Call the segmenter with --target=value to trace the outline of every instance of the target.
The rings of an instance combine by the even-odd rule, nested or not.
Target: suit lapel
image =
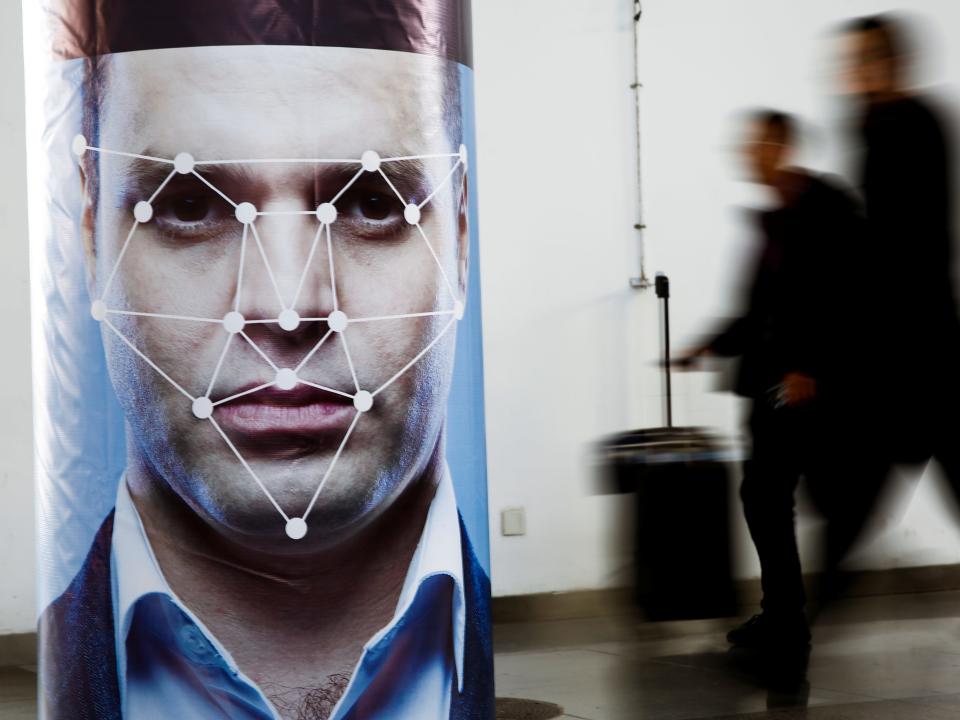
[[[490,582],[476,556],[461,517],[460,522],[466,603],[466,626],[463,693],[453,687],[450,720],[494,720],[493,654],[490,626]]]
[[[54,720],[121,720],[117,670],[110,562],[113,521],[112,511],[104,521],[96,536],[82,568],[65,592],[47,608],[40,618],[41,659],[40,667],[44,717]],[[475,554],[461,518],[460,525],[463,559],[466,611],[464,674],[463,693],[453,688],[450,720],[490,720],[494,719],[493,656],[490,629],[490,582]]]
[[[114,514],[112,510],[99,529],[82,568],[65,592],[42,613],[39,624],[42,707],[41,716],[53,720],[120,720],[120,710],[115,640],[110,562]]]

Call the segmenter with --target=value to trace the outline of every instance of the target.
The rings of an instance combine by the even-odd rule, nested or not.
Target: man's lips
[[[284,390],[271,386],[217,406],[214,417],[224,429],[252,439],[271,436],[321,436],[336,430],[346,430],[355,412],[351,398],[301,384],[289,390]],[[256,383],[235,390],[232,395],[256,388]]]

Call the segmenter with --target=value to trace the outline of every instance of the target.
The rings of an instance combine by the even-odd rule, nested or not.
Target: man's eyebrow
[[[125,194],[130,195],[136,193],[140,200],[151,200],[167,179],[172,177],[176,172],[172,164],[162,163],[145,159],[137,158],[131,161],[123,176],[122,183]]]
[[[395,177],[410,180],[419,180],[425,177],[425,168],[423,162],[418,159],[402,159],[398,160],[389,160],[381,162],[381,167],[391,178]]]
[[[194,172],[215,186],[223,185],[234,188],[257,183],[258,168],[299,165],[304,168],[312,165],[314,174],[320,182],[334,180],[342,183],[341,187],[332,188],[335,192],[368,174],[358,161],[319,162],[308,160],[282,159],[278,160],[243,160],[203,161],[196,164]],[[127,195],[132,199],[153,200],[170,180],[179,176],[172,164],[140,158],[133,158],[124,174],[123,185]],[[381,163],[380,170],[404,197],[405,203],[419,200],[430,190],[429,181],[424,163],[418,159],[403,158],[395,160],[385,160]],[[379,176],[376,171],[370,175]]]
[[[423,162],[418,159],[404,159],[400,160],[389,160],[382,163],[380,169],[389,180],[399,187],[398,188],[406,193],[405,202],[420,201],[424,199],[418,195],[429,192],[428,176]]]
[[[213,169],[213,166],[197,166],[192,173],[179,174],[172,164],[140,158],[134,158],[124,171],[121,181],[122,192],[127,202],[142,200],[153,202],[171,182],[182,188],[182,182],[191,178],[198,184],[205,183],[224,197],[228,197],[217,187],[221,184],[235,188],[252,181],[252,177],[246,168],[235,166]]]

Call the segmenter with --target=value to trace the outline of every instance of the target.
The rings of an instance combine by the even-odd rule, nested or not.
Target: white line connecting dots
[[[71,149],[79,159],[88,151],[169,165],[173,168],[148,199],[137,202],[133,209],[134,221],[120,249],[99,298],[92,301],[90,311],[93,318],[111,330],[132,351],[189,401],[192,414],[199,420],[209,422],[285,522],[285,532],[293,541],[304,538],[308,530],[307,520],[362,415],[373,410],[377,396],[420,362],[464,315],[465,301],[459,296],[421,224],[422,210],[451,179],[459,168],[467,169],[467,149],[462,144],[457,153],[384,157],[370,149],[359,158],[345,159],[304,158],[199,160],[183,151],[171,159],[144,155],[91,146],[81,134],[74,137]],[[153,221],[155,200],[176,174],[192,175],[232,206],[236,220],[242,227],[235,295],[231,310],[220,318],[214,318],[110,308],[105,300],[138,227]],[[453,305],[450,309],[368,317],[351,318],[339,307],[331,228],[338,221],[337,201],[364,173],[378,173],[402,204],[404,220],[416,229],[440,273]],[[288,392],[300,384],[351,400],[356,413],[302,515],[290,515],[283,509],[215,419],[217,408],[234,400],[270,388]],[[309,210],[276,212],[260,211],[250,202],[236,202],[197,171],[198,166],[271,163],[356,164],[359,169],[331,200]],[[226,338],[204,394],[194,397],[145,354],[110,321],[111,314],[221,325]],[[347,339],[349,325],[449,315],[449,320],[431,342],[381,386],[373,389],[361,388]],[[274,214],[314,215],[319,224],[291,304],[285,302],[256,225],[257,218]],[[249,325],[275,323],[284,331],[291,332],[307,321],[326,322],[328,330],[295,367],[278,367],[245,331]],[[274,372],[273,380],[216,401],[210,397],[231,346],[238,341],[247,343]],[[448,173],[420,203],[407,202],[382,167],[392,162],[443,158],[456,159]],[[282,309],[275,319],[249,320],[240,312],[246,254],[251,238]],[[326,318],[302,318],[296,309],[317,248],[322,241],[327,249],[333,308]],[[298,374],[334,334],[340,341],[353,384],[352,393],[308,381]]]

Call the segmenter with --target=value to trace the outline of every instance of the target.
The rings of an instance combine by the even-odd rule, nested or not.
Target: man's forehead
[[[287,156],[293,153],[357,156],[368,148],[395,154],[421,154],[436,149],[425,145],[443,137],[444,77],[443,61],[430,57],[390,51],[284,46],[240,46],[191,48],[118,54],[111,58],[101,121],[102,138],[136,144],[122,149],[138,153],[149,147],[159,153],[175,154],[185,150],[204,156],[232,157]]]
[[[863,53],[866,52],[874,52],[885,47],[885,43],[882,33],[874,29],[868,29],[864,30],[855,30],[848,34],[849,43],[855,52]]]

